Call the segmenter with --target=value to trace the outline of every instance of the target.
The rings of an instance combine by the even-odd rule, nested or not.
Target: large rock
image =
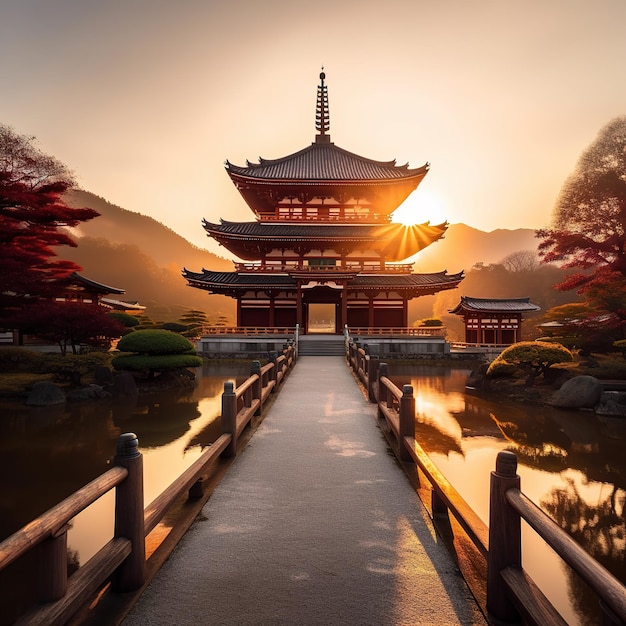
[[[601,396],[600,402],[595,409],[596,414],[607,416],[626,417],[626,393],[614,391],[607,392],[603,392]]]
[[[548,402],[550,405],[561,408],[593,408],[599,403],[602,393],[602,385],[595,377],[585,375],[572,378],[564,383],[559,390],[554,393]]]
[[[138,388],[135,379],[131,373],[126,372],[113,376],[113,383],[110,389],[111,395],[116,398],[135,398],[138,394]]]
[[[56,385],[47,381],[41,381],[34,383],[26,400],[26,405],[37,406],[48,406],[62,404],[66,402],[66,397],[63,391]]]
[[[67,396],[67,401],[76,401],[102,399],[109,397],[111,394],[104,390],[102,386],[94,384],[90,384],[90,385],[68,391]]]

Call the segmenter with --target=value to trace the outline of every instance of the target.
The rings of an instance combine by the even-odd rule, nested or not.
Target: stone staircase
[[[298,356],[345,356],[345,341],[343,335],[301,335],[299,339]]]

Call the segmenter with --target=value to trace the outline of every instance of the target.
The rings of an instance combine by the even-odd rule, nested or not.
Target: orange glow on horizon
[[[396,209],[392,215],[392,222],[401,223],[407,226],[429,222],[432,224],[440,224],[446,222],[445,208],[443,199],[438,195],[429,191],[423,191],[418,188]]]

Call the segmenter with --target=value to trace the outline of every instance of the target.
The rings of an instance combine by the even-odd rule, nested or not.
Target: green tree
[[[192,343],[184,337],[171,331],[155,329],[136,330],[124,336],[118,343],[118,350],[129,354],[122,354],[113,358],[112,363],[114,369],[139,372],[146,372],[151,379],[156,373],[174,369],[196,367],[202,364],[202,359],[195,355],[195,349]]]
[[[571,352],[563,346],[557,343],[550,343],[530,341],[528,342],[520,342],[508,347],[492,362],[487,371],[487,375],[494,375],[497,371],[512,365],[518,366],[528,372],[527,384],[532,385],[536,377],[540,375],[546,376],[546,373],[551,366],[557,363],[569,362],[573,360]]]
[[[127,328],[133,328],[139,325],[140,321],[137,317],[124,312],[118,311],[109,312],[109,316],[113,319],[117,321]]]

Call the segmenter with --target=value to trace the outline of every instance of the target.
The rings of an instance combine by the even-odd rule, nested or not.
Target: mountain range
[[[223,296],[209,295],[203,291],[188,287],[181,275],[183,267],[197,272],[204,268],[222,271],[233,271],[232,261],[195,246],[166,226],[150,217],[121,208],[87,191],[75,190],[67,194],[66,200],[69,206],[94,208],[101,215],[70,230],[70,235],[78,245],[74,248],[64,247],[57,250],[59,257],[74,261],[83,268],[82,275],[107,285],[125,289],[126,293],[118,298],[132,302],[136,301],[147,307],[147,313],[156,321],[175,321],[188,309],[204,310],[212,319],[224,315],[234,324],[235,301]],[[463,224],[451,224],[442,239],[416,255],[414,271],[427,273],[447,270],[452,274],[462,270],[468,271],[479,262],[486,265],[497,263],[510,254],[522,250],[536,250],[537,242],[532,229],[498,230],[484,232]]]

